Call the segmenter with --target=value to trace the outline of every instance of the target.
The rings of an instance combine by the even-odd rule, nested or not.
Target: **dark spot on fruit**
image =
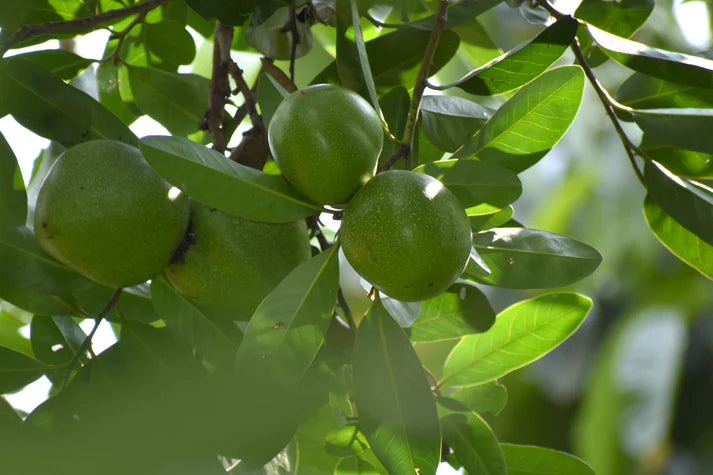
[[[183,240],[179,244],[171,259],[170,263],[179,265],[185,263],[185,255],[188,250],[195,244],[196,240],[196,236],[192,220],[189,220],[188,226],[185,234]]]
[[[428,282],[427,286],[429,287],[433,287],[434,283],[433,285],[433,282]]]
[[[46,228],[47,228],[48,224],[46,221],[42,221],[41,226],[43,229]]]

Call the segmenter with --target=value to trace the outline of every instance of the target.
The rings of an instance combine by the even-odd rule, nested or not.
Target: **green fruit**
[[[394,170],[377,175],[356,193],[344,211],[339,236],[344,255],[359,274],[388,296],[403,301],[416,301],[432,298],[448,288],[461,274],[467,262],[471,247],[471,231],[465,211],[456,197],[439,181],[428,175],[408,171]]]
[[[285,98],[275,112],[269,126],[268,135],[271,152],[284,177],[300,192],[315,203],[337,206],[346,203],[357,188],[368,181],[375,173],[378,157],[383,144],[383,131],[379,117],[370,104],[358,95],[341,87],[326,85],[314,85],[296,92]]]
[[[167,277],[178,291],[212,313],[225,314],[229,319],[248,320],[259,304],[276,285],[295,267],[309,258],[311,254],[307,230],[304,221],[285,223],[265,223],[246,220],[194,202],[191,207],[191,224],[183,247],[176,255],[166,270]]]
[[[159,272],[167,265],[185,233],[189,216],[189,203],[187,197],[168,184],[151,169],[138,149],[124,143],[105,140],[98,140],[83,143],[69,149],[60,156],[49,172],[38,195],[34,219],[35,232],[41,246],[51,255],[80,273],[99,283],[113,287],[126,287],[144,282]]]

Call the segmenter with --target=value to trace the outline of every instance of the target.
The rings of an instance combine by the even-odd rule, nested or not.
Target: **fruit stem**
[[[66,388],[72,371],[83,354],[90,350],[91,342],[101,322],[107,313],[115,306],[118,301],[123,289],[119,286],[112,294],[104,306],[94,317],[95,322],[91,332],[86,337],[69,362],[64,366],[65,372],[62,383],[62,389]]]
[[[435,17],[436,20],[427,44],[419,72],[415,83],[403,138],[400,145],[384,165],[381,171],[387,170],[393,166],[403,155],[406,159],[406,169],[413,169],[412,153],[414,137],[423,95],[427,86],[428,73],[433,60],[438,41],[444,29],[447,18],[448,8],[448,0],[439,0],[438,7]]]

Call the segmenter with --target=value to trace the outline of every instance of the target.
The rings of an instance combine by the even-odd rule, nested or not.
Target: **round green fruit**
[[[267,294],[295,267],[310,257],[309,237],[304,221],[285,223],[265,223],[251,221],[193,202],[191,209],[191,220],[184,244],[175,255],[166,272],[168,279],[177,290],[200,306],[213,313],[222,314],[233,320],[247,320]]]
[[[268,138],[272,155],[285,178],[301,193],[315,203],[339,206],[347,202],[356,189],[373,177],[383,142],[383,132],[380,118],[369,103],[355,93],[340,87],[329,85],[314,85],[298,91],[285,98],[275,112],[269,125]]]
[[[431,176],[410,171],[394,170],[378,174],[356,193],[344,211],[339,236],[344,255],[359,274],[388,296],[403,301],[417,301],[432,298],[448,288],[461,274],[467,262],[472,244],[470,227],[465,211],[456,197],[439,181]]]
[[[170,186],[149,166],[138,149],[124,143],[105,140],[97,140],[80,144],[65,151],[50,170],[39,192],[34,217],[35,232],[41,246],[52,256],[82,274],[99,283],[113,287],[126,287],[144,282],[159,272],[167,265],[185,233],[189,217],[189,200],[178,189]]]

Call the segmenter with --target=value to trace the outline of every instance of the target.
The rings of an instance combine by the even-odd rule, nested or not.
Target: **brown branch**
[[[84,17],[66,21],[54,21],[36,24],[32,24],[24,25],[6,40],[0,47],[0,59],[14,45],[30,37],[39,35],[64,32],[74,30],[80,30],[92,27],[107,21],[121,18],[135,14],[145,13],[166,3],[171,0],[148,0],[148,1],[120,9],[112,10],[92,16]]]
[[[279,68],[275,66],[271,59],[263,57],[261,58],[262,66],[263,70],[271,76],[286,90],[291,93],[298,89],[294,82]]]
[[[265,133],[265,128],[261,116],[257,113],[256,100],[254,94],[250,87],[246,83],[242,74],[243,72],[234,61],[230,60],[229,63],[229,72],[236,84],[238,90],[243,96],[245,102],[243,107],[247,107],[248,114],[254,127],[261,129]]]
[[[407,161],[407,168],[412,169],[412,160],[413,142],[422,99],[427,83],[428,72],[432,62],[439,39],[445,27],[448,10],[448,0],[439,0],[435,23],[427,44],[419,72],[416,80],[407,118],[407,122],[402,141],[402,146],[398,148],[394,153],[381,168],[381,171],[391,168],[401,157],[405,157]]]
[[[220,21],[215,21],[213,59],[209,99],[209,105],[200,127],[203,130],[209,130],[213,138],[213,149],[221,153],[225,152],[227,144],[223,131],[223,118],[226,102],[231,93],[228,74],[230,61],[230,50],[233,37],[233,28],[222,24]]]

